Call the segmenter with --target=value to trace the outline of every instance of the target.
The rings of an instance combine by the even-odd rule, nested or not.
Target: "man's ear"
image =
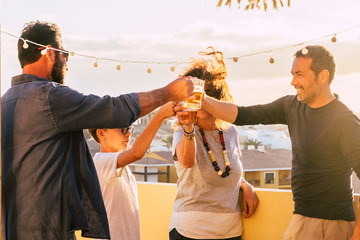
[[[318,75],[318,79],[319,83],[323,84],[326,83],[328,84],[329,82],[329,71],[325,69],[321,71]]]
[[[96,132],[96,134],[99,139],[105,136],[104,135],[104,134],[102,129],[97,129]]]
[[[56,59],[56,55],[55,50],[51,49],[51,45],[47,45],[48,49],[44,49],[46,50],[46,54],[45,55],[48,62],[54,64]]]

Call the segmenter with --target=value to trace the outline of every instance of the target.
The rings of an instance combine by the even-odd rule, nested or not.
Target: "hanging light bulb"
[[[23,42],[23,47],[24,49],[28,49],[29,46],[26,40],[23,40],[24,44]]]
[[[275,62],[273,56],[272,58],[272,53],[270,50],[269,55],[270,59],[269,60],[270,64],[273,64]]]
[[[47,46],[46,48],[41,51],[42,56],[43,55],[46,55],[48,48]]]
[[[332,42],[335,43],[337,41],[336,34],[334,34],[334,35],[331,39]]]
[[[71,51],[70,54],[70,56],[74,56],[75,54],[75,52]]]
[[[149,65],[147,71],[148,74],[151,74],[152,72],[151,65]]]
[[[118,71],[121,70],[121,64],[120,64],[116,66],[116,68]]]
[[[305,55],[308,53],[308,49],[305,47],[303,47],[301,51],[302,54]]]
[[[170,69],[171,72],[174,72],[176,67],[177,66],[172,66]]]
[[[93,65],[96,69],[98,66],[98,59],[96,57],[96,60],[94,64]]]
[[[233,62],[238,62],[238,57],[233,57]]]

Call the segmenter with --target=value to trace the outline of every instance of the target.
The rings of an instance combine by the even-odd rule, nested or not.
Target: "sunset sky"
[[[61,30],[65,48],[76,53],[103,58],[109,58],[124,61],[128,60],[146,62],[186,62],[210,45],[224,53],[225,58],[229,58],[273,50],[272,55],[275,60],[274,64],[269,64],[269,53],[264,53],[247,57],[242,57],[235,63],[230,59],[226,61],[229,71],[228,81],[236,103],[242,105],[266,103],[287,94],[296,94],[294,88],[290,85],[291,79],[290,71],[294,53],[302,47],[293,45],[319,38],[321,39],[307,43],[307,45],[321,44],[328,48],[334,55],[337,62],[337,72],[332,86],[333,92],[338,93],[343,102],[355,111],[360,113],[360,2],[356,0],[341,1],[317,0],[291,0],[291,7],[267,11],[252,11],[236,10],[235,1],[230,12],[226,7],[216,8],[218,0],[142,0],[134,1],[112,0],[97,1],[91,0],[64,0],[59,2],[40,0],[25,1],[3,0],[1,4],[1,30],[19,36],[25,23],[34,20],[44,20],[57,23]],[[152,74],[147,73],[148,63],[123,63],[120,71],[116,70],[116,62],[99,60],[97,69],[92,66],[96,59],[74,56],[69,59],[69,72],[66,77],[66,84],[80,92],[115,96],[123,93],[145,91],[161,87],[176,78],[185,64],[177,65],[174,73],[169,70],[175,64],[151,64]],[[17,58],[17,39],[2,33],[1,38],[1,94],[10,87],[11,76],[22,73]],[[331,36],[322,39],[321,37],[336,33],[337,42],[331,43]],[[273,1],[267,0],[269,5]]]

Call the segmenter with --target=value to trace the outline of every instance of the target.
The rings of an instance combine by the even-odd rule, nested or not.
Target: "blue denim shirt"
[[[26,74],[13,77],[12,86],[1,98],[1,118],[2,194],[2,230],[4,239],[69,239],[69,232],[81,229],[83,237],[104,238],[110,238],[106,213],[94,164],[83,134],[83,129],[92,128],[120,128],[130,126],[139,116],[141,111],[138,97],[136,93],[122,95],[118,97],[100,97],[93,95],[84,95],[66,86],[61,85],[46,79]]]

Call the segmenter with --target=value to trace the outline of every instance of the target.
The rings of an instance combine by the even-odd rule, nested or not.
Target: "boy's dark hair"
[[[297,51],[294,55],[294,57],[301,57],[313,59],[310,68],[314,72],[317,77],[319,73],[324,70],[328,70],[329,74],[329,83],[330,85],[334,77],[336,69],[336,65],[334,57],[331,52],[324,47],[319,45],[315,45],[311,46],[308,46],[304,47],[308,50],[306,54],[304,54],[302,50]]]
[[[55,48],[59,48],[59,41],[61,38],[61,34],[59,29],[57,25],[52,23],[36,21],[32,21],[34,22],[27,23],[24,29],[22,30],[21,39],[18,40],[18,58],[22,69],[25,65],[33,63],[39,60],[41,56],[41,50],[39,50],[39,46],[31,43],[27,42],[28,46],[26,49],[22,46],[24,45],[24,40],[28,40],[39,44],[46,45],[50,45]]]
[[[88,129],[88,131],[94,139],[95,141],[99,143],[99,139],[97,135],[97,129]]]

